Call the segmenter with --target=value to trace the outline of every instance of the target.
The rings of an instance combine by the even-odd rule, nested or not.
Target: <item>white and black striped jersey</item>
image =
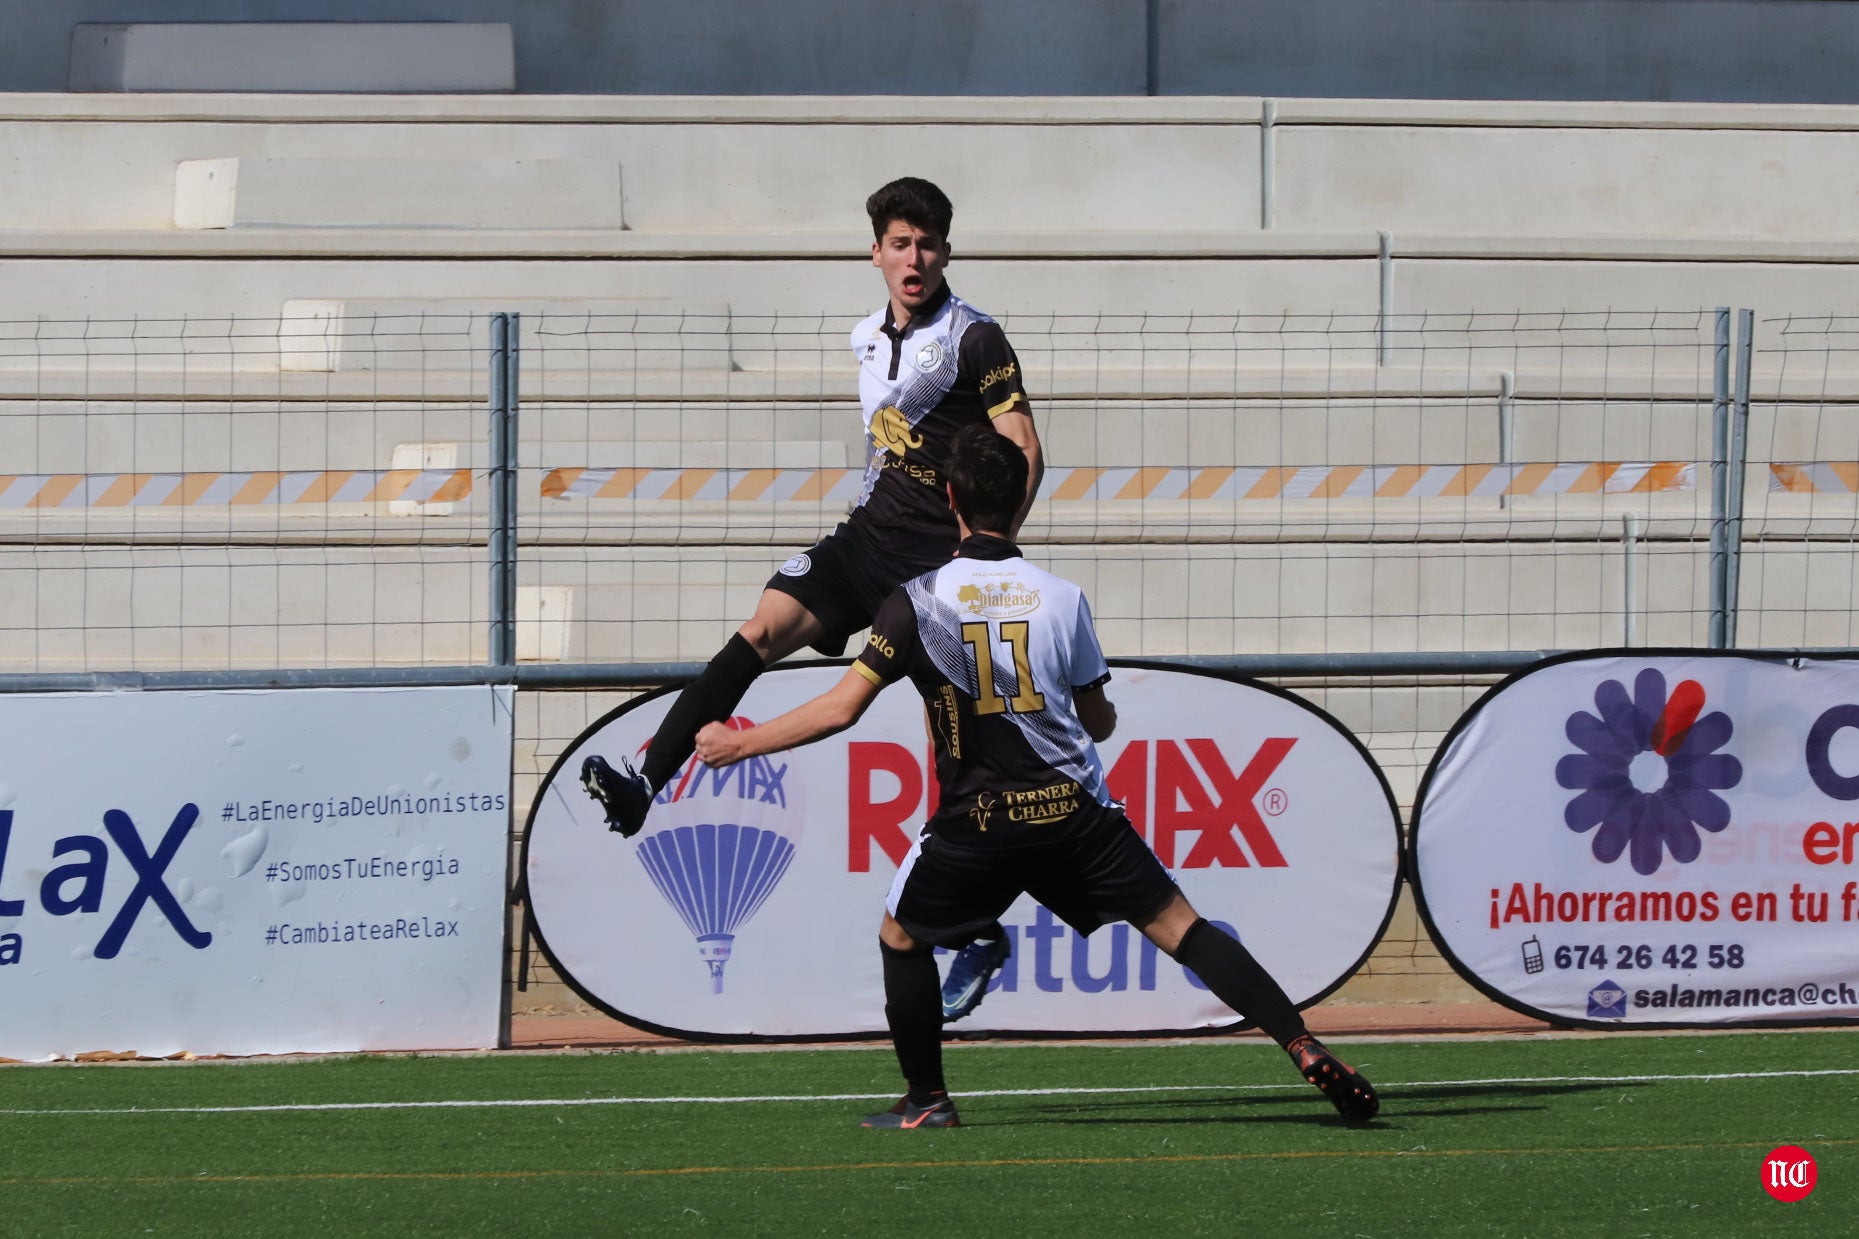
[[[1073,691],[1099,687],[1110,677],[1081,588],[1023,559],[1015,545],[986,533],[963,541],[956,559],[897,588],[881,607],[854,667],[880,686],[908,676],[929,706],[942,799],[929,822],[933,831],[952,840],[1008,846],[1031,831],[1047,830],[1112,805],[1098,753],[1074,711]]]
[[[1025,399],[1021,367],[999,324],[951,293],[946,283],[935,297],[899,332],[887,307],[859,322],[849,339],[860,366],[859,386],[868,446],[867,469],[853,516],[875,540],[884,545],[919,545],[927,538],[952,547],[958,534],[944,494],[944,468],[956,433],[966,425],[1000,416]]]

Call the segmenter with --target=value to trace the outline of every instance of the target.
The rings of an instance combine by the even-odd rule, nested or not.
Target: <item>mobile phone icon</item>
[[[1544,959],[1540,943],[1537,937],[1533,935],[1522,944],[1523,966],[1526,974],[1535,974],[1544,971]]]

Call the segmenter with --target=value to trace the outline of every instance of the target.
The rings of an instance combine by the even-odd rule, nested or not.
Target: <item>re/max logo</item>
[[[1207,738],[1142,740],[1129,742],[1105,777],[1111,795],[1125,803],[1128,818],[1166,868],[1285,867],[1289,865],[1260,812],[1256,800],[1298,740],[1291,737],[1265,738],[1235,774],[1217,742]],[[874,845],[895,863],[901,862],[915,836],[925,789],[925,761],[901,745],[887,742],[848,743],[848,872],[868,872]],[[884,799],[877,796],[880,774],[896,780],[897,795]]]
[[[187,945],[204,950],[212,942],[212,934],[194,926],[163,876],[199,817],[197,805],[184,804],[152,853],[128,814],[114,808],[105,812],[102,823],[108,839],[80,833],[55,840],[51,858],[78,857],[50,867],[38,884],[37,903],[48,915],[60,916],[101,912],[106,879],[112,858],[110,842],[134,875],[134,884],[124,898],[94,950],[95,958],[108,959],[118,956],[143,910],[153,904]],[[0,809],[0,917],[19,917],[26,911],[26,898],[7,898],[6,871],[15,811]],[[0,963],[17,963],[20,946],[18,933],[0,937]]]

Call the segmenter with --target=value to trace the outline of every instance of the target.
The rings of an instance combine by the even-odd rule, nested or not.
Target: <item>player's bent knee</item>
[[[1188,934],[1202,919],[1184,896],[1177,892],[1151,916],[1137,923],[1136,928],[1156,946],[1172,958],[1177,958]]]
[[[1180,934],[1172,948],[1164,948],[1165,953],[1178,963],[1182,963],[1187,959],[1191,943],[1202,934],[1220,935],[1220,931],[1205,919],[1196,917]]]
[[[765,589],[753,615],[739,628],[738,633],[766,663],[781,659],[815,640],[824,631],[818,620],[796,600],[780,591]]]
[[[924,954],[934,949],[927,944],[920,944],[896,921],[887,914],[881,925],[879,935],[881,949],[892,954],[903,955]]]
[[[901,959],[924,957],[933,954],[934,947],[926,943],[919,943],[912,940],[908,947],[897,947],[880,937],[880,955]]]

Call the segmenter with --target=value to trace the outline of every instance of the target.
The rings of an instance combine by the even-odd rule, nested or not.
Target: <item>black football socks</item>
[[[639,768],[654,795],[663,787],[694,752],[694,736],[706,723],[726,720],[764,668],[764,663],[749,642],[737,632],[713,658],[704,671],[684,688],[660,725]]]
[[[1282,988],[1239,941],[1203,919],[1197,919],[1184,935],[1173,958],[1194,972],[1221,1001],[1284,1046],[1307,1031],[1303,1019]]]
[[[902,1073],[907,1081],[911,1103],[927,1106],[946,1090],[942,1065],[942,1023],[940,981],[932,950],[924,944],[910,951],[898,951],[881,941],[886,1018]]]

